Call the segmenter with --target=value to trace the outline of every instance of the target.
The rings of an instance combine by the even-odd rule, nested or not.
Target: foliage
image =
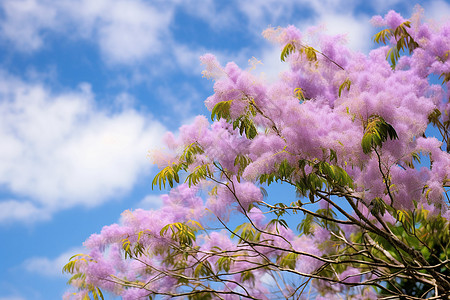
[[[389,45],[372,50],[368,56],[350,51],[335,37],[318,34],[315,38],[319,41],[317,49],[308,45],[301,32],[292,26],[276,32],[275,40],[281,42],[281,59],[292,67],[277,81],[269,83],[231,63],[222,68],[211,54],[201,57],[215,81],[213,95],[205,102],[211,113],[212,124],[203,116],[196,117],[194,124],[182,126],[178,139],[168,134],[171,161],[156,163],[163,166],[151,185],[171,189],[163,198],[164,205],[159,210],[124,212],[121,223],[103,227],[102,233],[93,235],[84,243],[90,255],[76,255],[62,270],[73,275],[69,281],[78,291],[66,294],[68,299],[103,299],[102,290],[130,299],[152,298],[158,295],[191,299],[342,299],[448,299],[450,288],[450,169],[449,124],[450,24],[431,27],[416,16],[407,21],[391,10],[385,17],[375,17],[374,22],[386,27],[374,37],[375,42]],[[296,199],[285,199],[271,191],[272,186],[281,185],[296,192]],[[442,78],[441,85],[431,84],[431,78]]]

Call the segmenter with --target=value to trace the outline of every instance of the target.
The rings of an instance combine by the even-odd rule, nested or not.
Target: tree
[[[78,289],[67,298],[103,299],[102,290],[119,295],[124,299],[152,298],[159,295],[192,299],[300,299],[304,298],[329,299],[421,299],[448,299],[450,288],[450,214],[448,190],[450,186],[449,122],[450,104],[450,23],[437,26],[421,22],[419,11],[408,21],[392,10],[384,17],[374,17],[373,22],[386,28],[374,36],[375,42],[384,44],[367,55],[350,51],[339,37],[315,33],[315,45],[307,44],[307,37],[293,27],[266,30],[264,36],[281,45],[281,60],[290,64],[290,70],[281,74],[278,81],[269,83],[232,63],[222,67],[212,54],[200,58],[205,65],[204,76],[214,79],[214,94],[205,101],[211,113],[212,124],[200,115],[193,124],[181,127],[179,138],[170,133],[166,135],[167,151],[152,154],[161,169],[151,184],[160,188],[170,186],[171,192],[163,197],[163,206],[158,210],[139,210],[123,212],[121,223],[104,227],[100,234],[94,234],[84,243],[90,252],[73,256],[63,270],[74,275],[68,282]],[[296,191],[297,199],[292,202],[268,196],[266,187],[279,184]]]

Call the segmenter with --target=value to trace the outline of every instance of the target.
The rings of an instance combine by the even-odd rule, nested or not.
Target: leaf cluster
[[[295,40],[294,42],[287,43],[284,47],[281,53],[281,61],[285,62],[286,58],[291,54],[298,51],[299,55],[304,55],[307,61],[312,62],[317,62],[317,55],[318,51],[314,48],[309,46],[296,46]]]
[[[222,101],[216,104],[212,110],[211,115],[211,120],[217,120],[224,119],[233,125],[233,129],[239,129],[239,133],[242,137],[245,133],[245,136],[249,139],[253,139],[257,134],[257,129],[253,121],[253,117],[256,116],[256,112],[254,102],[250,97],[244,97],[239,101],[243,101],[247,102],[247,106],[244,113],[240,116],[234,119],[232,117],[230,111],[231,105],[234,100]]]
[[[89,263],[97,263],[89,255],[83,254],[77,254],[70,257],[69,262],[63,267],[62,272],[65,273],[73,274],[66,284],[70,284],[69,285],[77,281],[77,284],[81,292],[82,300],[101,300],[99,299],[105,300],[101,289],[92,284],[86,282],[86,275],[80,269],[81,265],[86,265]],[[77,293],[72,293],[73,295],[77,295]]]
[[[260,184],[265,184],[269,185],[274,182],[288,182],[294,185],[299,196],[306,196],[309,194],[311,202],[315,202],[313,197],[316,193],[316,191],[321,190],[325,187],[329,188],[344,187],[353,188],[353,180],[343,168],[325,161],[317,160],[300,159],[296,165],[290,164],[287,160],[283,160],[280,164],[278,164],[274,172],[259,175],[258,177]],[[308,166],[312,167],[312,171],[307,174],[304,167]]]
[[[367,154],[371,152],[376,148],[381,146],[386,141],[388,137],[392,140],[394,139],[398,139],[398,136],[393,126],[386,122],[381,116],[377,115],[371,115],[365,125],[364,133],[361,144],[364,153]]]
[[[204,229],[201,224],[197,221],[193,220],[189,220],[188,222],[184,223],[178,222],[165,225],[161,230],[160,234],[163,238],[170,229],[170,236],[171,240],[176,242],[180,244],[181,246],[186,247],[192,247],[196,239],[196,232],[200,229]]]
[[[374,40],[377,43],[382,43],[386,45],[394,37],[396,44],[391,48],[389,50],[387,54],[387,59],[389,59],[391,63],[392,68],[394,69],[398,60],[400,57],[400,52],[407,49],[410,55],[417,47],[418,49],[419,45],[412,37],[408,32],[411,22],[409,21],[405,21],[394,29],[390,29],[390,28],[382,30],[376,34],[375,33]]]
[[[179,158],[178,162],[174,162],[161,170],[154,178],[152,182],[152,188],[158,184],[160,190],[162,187],[166,188],[166,181],[170,187],[173,188],[174,184],[180,182],[180,178],[178,173],[183,170],[183,171],[187,171],[188,167],[195,162],[196,155],[205,153],[203,149],[197,142],[194,142],[187,146],[186,146],[182,154]],[[194,172],[191,173],[185,181],[189,181],[189,185],[193,184],[197,184],[200,180],[210,174],[209,167],[206,165],[202,165],[196,167]]]

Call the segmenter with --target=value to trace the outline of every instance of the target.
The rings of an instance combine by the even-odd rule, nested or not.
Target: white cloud
[[[255,69],[252,73],[263,78],[270,82],[275,80],[279,78],[280,73],[289,69],[289,64],[281,61],[280,56],[281,51],[278,46],[271,45],[263,49],[261,56],[261,58],[257,58],[262,64],[257,64]]]
[[[63,0],[59,1],[45,0],[5,0],[2,5],[5,17],[0,23],[0,31],[2,36],[12,42],[20,50],[28,51],[39,49],[45,45],[45,35],[49,32],[59,32],[72,39],[84,38],[97,43],[106,61],[115,64],[129,64],[138,62],[152,55],[160,53],[162,49],[162,42],[168,34],[168,29],[172,16],[172,10],[160,5],[156,8],[149,3],[141,0]]]
[[[367,2],[376,12],[384,15],[386,13],[390,10],[396,5],[402,3],[406,3],[410,5],[414,3],[410,2],[409,3],[403,0],[373,0]]]
[[[81,85],[78,90],[56,94],[40,83],[27,83],[0,72],[0,139],[2,143],[0,150],[0,184],[14,196],[15,200],[2,200],[0,207],[7,208],[8,214],[0,214],[0,222],[12,219],[24,220],[48,218],[55,211],[79,205],[90,207],[98,205],[118,194],[130,190],[138,178],[150,170],[151,164],[147,156],[148,149],[159,146],[161,137],[166,131],[165,127],[148,115],[141,114],[130,108],[126,108],[114,114],[94,107],[94,97],[88,85]]]
[[[38,221],[42,221],[50,219],[50,212],[46,210],[41,208],[37,208],[32,202],[28,201],[6,200],[8,201],[0,201],[0,223],[8,223],[12,221],[20,220],[26,223],[30,223]]]
[[[294,12],[294,7],[300,7],[304,6],[308,8],[309,4],[305,1],[276,0],[259,1],[257,0],[249,0],[240,2],[239,3],[239,8],[246,16],[248,18],[250,30],[255,29],[260,32],[269,26],[278,26],[278,23],[288,19],[291,19]]]
[[[136,206],[136,208],[144,209],[148,210],[153,209],[155,209],[161,206],[162,204],[161,196],[159,195],[147,195],[146,197],[139,202]]]
[[[68,263],[70,258],[74,255],[81,253],[85,250],[82,248],[75,248],[63,253],[57,257],[52,259],[45,257],[33,257],[24,261],[22,265],[25,270],[29,272],[51,277],[60,277],[62,273],[62,269],[64,265]]]
[[[277,26],[288,20],[297,20],[295,25],[303,28],[325,22],[329,23],[328,29],[340,32],[348,32],[351,45],[360,49],[360,37],[367,32],[369,16],[354,16],[357,1],[334,0],[320,1],[306,1],[274,0],[260,1],[250,0],[237,3],[236,8],[228,5],[219,5],[216,1],[208,0],[200,5],[194,1],[103,0],[5,0],[0,6],[4,12],[4,18],[0,22],[0,34],[15,45],[19,49],[26,51],[36,50],[46,45],[47,35],[57,33],[69,39],[86,39],[97,45],[105,61],[112,64],[133,65],[155,55],[174,56],[175,60],[184,68],[189,68],[203,51],[201,47],[187,48],[174,41],[170,31],[170,26],[177,9],[183,10],[192,16],[203,19],[212,28],[220,30],[226,27],[245,26],[257,35],[270,25]]]
[[[204,48],[200,48],[196,49],[197,48],[190,47],[183,45],[174,45],[173,49],[172,49],[174,57],[177,63],[176,68],[183,71],[195,74],[201,74],[202,68],[199,58],[207,52]]]
[[[2,5],[3,11],[4,9],[5,19],[0,23],[1,29],[1,34],[6,38],[10,40],[22,51],[29,51],[39,49],[43,44],[43,40],[41,32],[46,29],[55,28],[58,26],[59,22],[57,19],[57,11],[54,6],[44,5],[38,0],[5,0]]]
[[[232,7],[228,5],[230,3],[212,0],[203,0],[200,2],[197,0],[177,0],[177,8],[197,18],[202,19],[208,23],[208,25],[217,30],[221,30],[228,27],[235,26],[241,21],[235,13]],[[240,2],[239,5],[246,3],[244,2]]]
[[[327,33],[333,35],[343,34],[346,35],[348,45],[351,49],[366,52],[369,50],[372,43],[372,37],[374,30],[373,26],[370,23],[370,17],[366,15],[361,15],[357,16],[349,14],[342,14],[322,13],[317,20],[317,25],[323,25]]]
[[[448,22],[450,14],[450,4],[448,1],[436,0],[437,1],[432,1],[427,3],[424,5],[425,13],[426,17],[429,18],[434,21],[439,22]]]
[[[97,34],[101,51],[114,63],[124,63],[135,62],[154,54],[160,53],[163,47],[162,40],[167,33],[167,29],[171,19],[171,12],[156,9],[145,3],[140,1],[111,1],[104,6],[97,16],[99,24]],[[93,1],[83,1],[90,3]]]
[[[371,41],[373,28],[369,22],[371,16],[362,14],[356,14],[355,11],[357,1],[334,0],[320,1],[299,1],[295,2],[287,1],[269,0],[271,1],[246,1],[240,8],[250,21],[250,26],[264,29],[270,24],[277,27],[280,23],[285,23],[285,19],[292,20],[299,20],[292,24],[304,31],[311,26],[324,26],[328,34],[347,34],[348,46],[354,50],[368,51]],[[293,15],[297,8],[298,18]]]

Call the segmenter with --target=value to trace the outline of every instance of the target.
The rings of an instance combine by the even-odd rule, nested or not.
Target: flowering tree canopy
[[[328,36],[315,30],[312,38],[293,27],[265,30],[264,36],[281,46],[281,59],[291,67],[274,82],[268,82],[231,63],[222,67],[213,55],[208,54],[200,58],[205,66],[204,76],[214,80],[214,94],[205,101],[213,122],[200,115],[192,124],[181,127],[177,138],[169,132],[166,136],[167,151],[152,154],[160,169],[153,182],[154,187],[171,187],[160,209],[125,211],[120,223],[104,227],[100,234],[94,234],[85,243],[89,253],[74,256],[63,269],[73,275],[69,281],[78,291],[66,295],[68,299],[101,299],[105,290],[128,300],[164,296],[192,299],[343,299],[418,299],[423,298],[448,299],[450,289],[450,208],[448,192],[450,185],[450,91],[450,24],[430,24],[422,22],[420,11],[407,20],[392,10],[385,17],[373,17],[372,23],[385,28],[373,37],[380,46],[366,55],[354,52],[346,47],[342,36]],[[266,193],[267,186],[281,183],[296,192],[297,198],[294,202]]]

